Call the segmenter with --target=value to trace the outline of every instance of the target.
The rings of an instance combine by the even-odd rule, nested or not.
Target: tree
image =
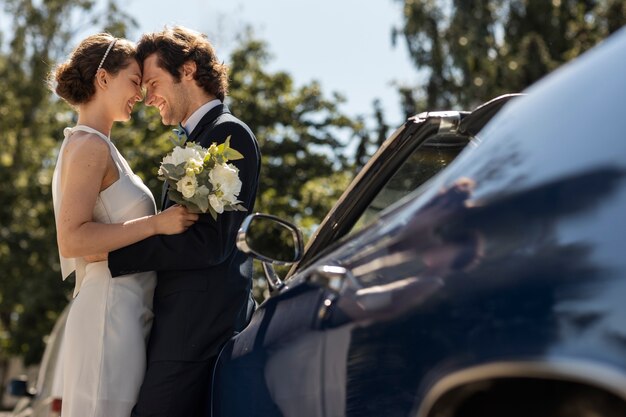
[[[626,4],[621,0],[555,0],[551,1],[493,0],[470,1],[456,0],[394,0],[403,4],[403,26],[392,30],[394,40],[403,39],[416,67],[425,77],[424,84],[414,88],[403,87],[400,92],[406,112],[447,109],[459,106],[470,108],[504,93],[519,92],[563,63],[579,55],[605,38],[626,23]]]
[[[269,73],[263,69],[270,60],[267,44],[253,37],[249,30],[241,36],[238,48],[231,54],[231,90],[229,100],[232,110],[251,127],[258,139],[263,153],[260,192],[255,210],[268,212],[280,216],[293,219],[308,232],[318,224],[329,209],[329,205],[345,187],[347,179],[351,178],[352,160],[344,154],[348,138],[353,137],[358,124],[337,109],[344,99],[336,94],[326,99],[319,85],[315,81],[297,88],[291,76],[284,72]],[[317,181],[327,181],[329,177],[333,178],[321,194],[315,190]]]
[[[356,133],[358,144],[355,152],[354,161],[356,168],[359,169],[365,165],[372,155],[383,143],[386,140],[389,129],[389,125],[385,122],[384,114],[384,110],[379,99],[375,99],[373,103],[375,128],[368,128],[365,117],[361,116],[357,118],[357,125],[358,129]]]

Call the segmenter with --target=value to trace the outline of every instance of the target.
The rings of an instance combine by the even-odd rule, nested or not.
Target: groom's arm
[[[175,235],[156,235],[110,253],[108,257],[109,268],[113,276],[146,271],[186,270],[203,269],[223,262],[236,248],[236,234],[245,216],[251,212],[258,179],[257,173],[260,162],[257,151],[256,141],[246,128],[234,123],[228,122],[217,126],[211,133],[211,141],[224,141],[227,136],[231,136],[230,145],[244,156],[243,160],[231,161],[238,168],[242,186],[239,198],[248,210],[244,212],[238,211],[225,211],[214,220],[209,214],[202,214],[197,222],[184,233]],[[202,143],[204,147],[211,143]]]

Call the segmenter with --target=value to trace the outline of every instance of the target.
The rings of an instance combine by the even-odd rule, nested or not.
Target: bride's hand
[[[181,233],[185,231],[198,220],[199,216],[198,214],[190,213],[183,205],[176,204],[163,211],[155,216],[154,217],[156,221],[156,230],[157,234],[165,234],[165,235]]]

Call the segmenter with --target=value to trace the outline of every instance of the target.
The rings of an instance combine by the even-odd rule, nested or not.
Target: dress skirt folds
[[[64,383],[62,416],[128,417],[135,403],[145,370],[146,356],[146,342],[152,318],[151,304],[154,276],[151,272],[124,276],[112,279],[106,261],[86,265],[86,274],[79,293],[71,306],[66,327],[64,345]]]

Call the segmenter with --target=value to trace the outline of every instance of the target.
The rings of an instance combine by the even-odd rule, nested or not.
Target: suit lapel
[[[185,143],[189,141],[194,142],[199,142],[199,138],[203,132],[211,129],[216,123],[219,116],[225,113],[231,113],[225,104],[220,104],[207,112],[203,117],[188,137]],[[164,210],[168,201],[167,194],[169,190],[169,185],[165,181],[162,190],[161,210]]]
[[[228,107],[224,104],[220,104],[212,109],[204,115],[198,124],[194,129],[189,136],[188,141],[191,141],[199,143],[200,142],[199,138],[203,133],[208,131],[212,129],[213,125],[216,123],[219,116],[225,113],[230,113]]]

